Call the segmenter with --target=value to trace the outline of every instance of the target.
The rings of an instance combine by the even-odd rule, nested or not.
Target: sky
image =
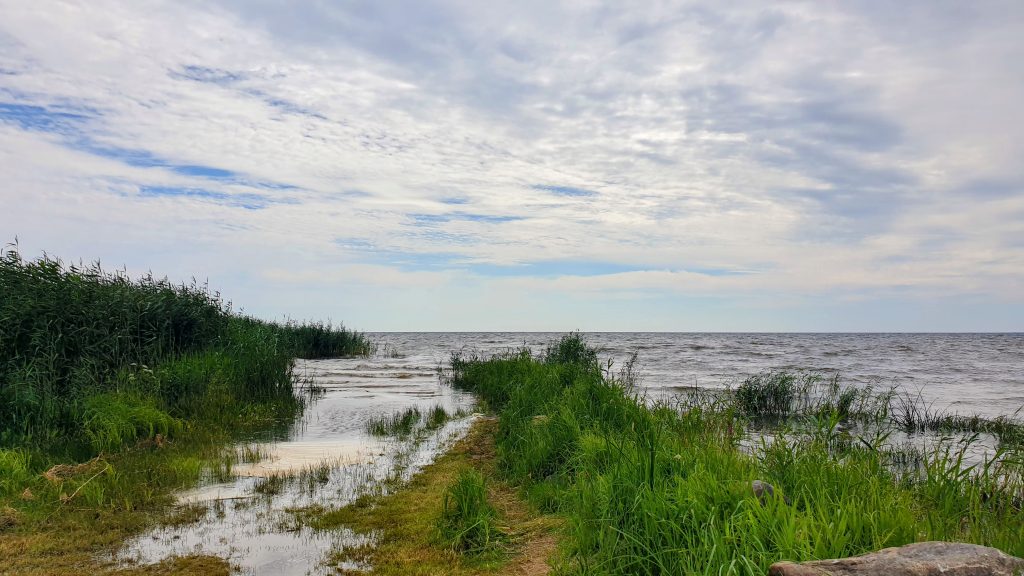
[[[0,0],[0,243],[14,242],[27,258],[48,253],[72,262],[99,260],[107,268],[208,282],[243,312],[269,319],[330,319],[361,330],[740,331],[1022,331],[1024,321],[1024,1],[944,0],[763,2],[434,1],[94,0],[79,2]]]

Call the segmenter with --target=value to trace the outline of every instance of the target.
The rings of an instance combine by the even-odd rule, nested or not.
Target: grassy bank
[[[25,560],[16,573],[59,573],[66,564],[70,573],[96,562],[95,553],[161,517],[170,492],[206,477],[227,477],[233,464],[246,457],[224,447],[238,435],[285,429],[302,409],[304,399],[293,371],[293,359],[366,354],[372,346],[361,334],[327,324],[269,323],[234,313],[220,295],[197,283],[178,285],[150,276],[130,280],[125,274],[101,270],[100,265],[74,266],[46,257],[28,262],[11,246],[0,254],[0,442],[0,556]]]
[[[848,431],[855,422],[873,420],[876,426],[894,417],[875,400],[836,388],[804,403],[795,382],[773,377],[751,382],[728,396],[688,398],[672,405],[647,405],[634,394],[630,367],[616,375],[601,371],[595,352],[578,336],[569,336],[539,356],[525,349],[490,358],[452,358],[452,385],[475,393],[499,414],[495,462],[501,478],[521,488],[535,505],[567,518],[565,543],[568,571],[583,574],[671,574],[694,573],[764,574],[772,561],[842,557],[921,540],[957,540],[992,545],[1012,554],[1024,555],[1024,514],[1020,513],[1024,489],[1020,445],[1005,437],[997,454],[974,466],[964,466],[965,441],[948,440],[916,454],[915,466],[900,466],[899,452],[883,447],[887,432],[877,426],[863,428],[863,436]],[[798,417],[800,424],[746,451],[739,444],[752,417]],[[755,497],[751,483],[757,479],[774,484],[776,497]]]

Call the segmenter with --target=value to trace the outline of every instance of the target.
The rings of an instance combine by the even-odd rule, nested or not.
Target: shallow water
[[[423,412],[439,404],[451,413],[471,408],[472,398],[440,384],[435,370],[389,358],[300,361],[297,372],[312,377],[322,392],[309,404],[303,417],[284,437],[268,442],[245,443],[265,456],[257,462],[234,466],[232,481],[207,483],[177,496],[181,504],[206,509],[187,525],[157,528],[128,542],[118,557],[125,563],[153,563],[174,555],[209,554],[229,559],[243,574],[295,576],[332,573],[335,567],[327,562],[329,552],[372,543],[372,535],[359,535],[347,530],[316,532],[302,525],[289,510],[311,506],[340,507],[362,494],[404,481],[452,443],[467,429],[473,417],[465,417],[449,422],[439,430],[410,439],[376,438],[365,432],[371,418],[416,406]],[[329,473],[314,473],[322,464],[329,468]],[[293,478],[273,483],[286,475]]]

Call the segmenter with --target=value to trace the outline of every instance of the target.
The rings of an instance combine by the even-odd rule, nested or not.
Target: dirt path
[[[552,569],[549,562],[556,552],[558,541],[553,534],[543,534],[525,543],[522,550],[500,574],[510,576],[543,576],[549,574]]]
[[[541,576],[552,572],[549,562],[557,553],[557,532],[561,522],[557,517],[540,513],[520,496],[519,490],[503,482],[496,474],[494,440],[497,422],[483,417],[473,425],[465,438],[414,477],[410,483],[393,494],[374,500],[359,502],[339,510],[325,511],[309,519],[314,525],[327,529],[344,526],[363,533],[377,534],[377,545],[370,549],[343,551],[336,559],[362,561],[373,567],[372,574],[389,575],[459,575]],[[444,492],[462,469],[474,467],[485,476],[488,488],[488,499],[498,512],[500,529],[507,535],[508,545],[505,550],[477,557],[465,557],[444,548],[435,538],[434,525]]]

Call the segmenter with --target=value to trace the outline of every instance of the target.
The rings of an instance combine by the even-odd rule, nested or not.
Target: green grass
[[[504,535],[496,525],[497,514],[494,508],[488,501],[484,476],[476,469],[468,468],[461,471],[456,479],[443,493],[441,512],[435,524],[440,538],[446,547],[456,552],[474,555],[498,550]]]
[[[738,412],[749,418],[763,422],[805,416],[814,417],[833,413],[844,419],[874,421],[887,418],[892,411],[892,403],[897,395],[891,390],[877,394],[872,387],[859,388],[842,384],[838,374],[826,377],[819,373],[811,372],[800,373],[767,371],[746,378],[731,394],[729,398]]]
[[[381,415],[370,419],[366,425],[366,429],[371,435],[378,436],[386,436],[405,437],[410,436],[421,420],[423,416],[420,410],[416,407],[413,407],[395,412],[389,415]]]
[[[570,335],[538,357],[524,349],[489,358],[453,357],[451,383],[474,393],[499,414],[495,458],[502,477],[519,486],[536,506],[562,514],[568,521],[567,545],[571,572],[583,574],[763,574],[773,561],[843,557],[920,540],[958,540],[995,546],[1011,554],[1024,555],[1024,482],[1020,446],[1008,443],[975,467],[966,466],[965,454],[976,439],[950,439],[915,454],[920,466],[892,466],[893,454],[906,454],[884,446],[885,432],[851,433],[844,423],[865,413],[870,421],[885,425],[882,408],[825,381],[826,395],[805,400],[801,383],[776,377],[749,385],[741,401],[733,393],[670,405],[648,405],[638,398],[629,382],[602,369],[579,335]],[[739,447],[749,418],[768,414],[797,416],[800,424],[766,440],[751,452]],[[755,478],[772,483],[784,498],[756,499],[750,487]]]
[[[149,275],[136,279],[92,265],[68,265],[48,256],[32,261],[24,260],[13,245],[0,252],[0,435],[0,556],[12,554],[19,559],[12,569],[20,573],[79,573],[93,562],[98,550],[115,547],[123,538],[159,520],[170,507],[172,491],[195,485],[200,479],[227,480],[235,463],[260,458],[251,450],[241,453],[228,447],[236,438],[275,435],[291,425],[305,406],[304,383],[292,372],[295,358],[369,354],[373,347],[362,335],[331,324],[271,323],[237,314],[216,293],[197,283],[176,285]],[[318,483],[324,474],[316,471],[309,478]]]
[[[427,430],[435,430],[440,428],[446,424],[453,416],[447,412],[443,406],[440,405],[436,405],[429,410],[424,419],[424,425]]]
[[[373,347],[361,334],[327,324],[270,323],[235,314],[217,293],[198,283],[176,285],[150,275],[136,279],[92,265],[69,265],[48,256],[32,261],[23,259],[14,245],[0,252],[0,387],[0,447],[31,446],[47,451],[63,448],[69,457],[83,458],[156,433],[174,434],[177,420],[200,416],[216,419],[225,403],[287,403],[293,395],[293,358],[369,354]]]
[[[390,436],[400,438],[406,438],[414,433],[431,432],[441,428],[453,418],[461,417],[467,415],[461,409],[451,414],[442,405],[435,405],[424,413],[417,407],[412,407],[389,414],[373,416],[365,425],[366,431],[372,435],[381,437]]]

